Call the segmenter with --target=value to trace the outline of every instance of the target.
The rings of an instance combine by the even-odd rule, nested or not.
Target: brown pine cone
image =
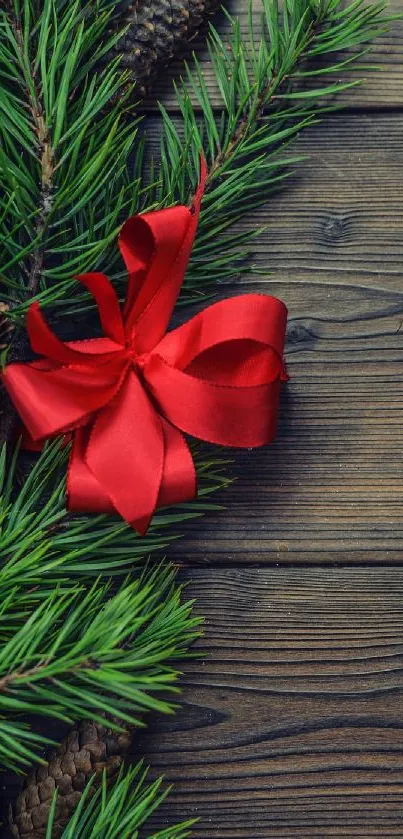
[[[48,764],[37,767],[27,776],[23,788],[10,812],[10,828],[12,836],[16,839],[44,839],[53,794],[56,787],[58,792],[55,822],[52,839],[57,839],[70,818],[87,783],[94,773],[100,773],[105,769],[109,776],[113,776],[120,767],[131,743],[131,736],[129,730],[117,734],[106,727],[90,722],[84,722],[73,728],[57,750],[50,753]]]
[[[122,55],[121,66],[131,70],[132,79],[136,82],[136,95],[143,96],[149,91],[152,82],[156,76],[175,56],[189,52],[190,41],[196,37],[207,17],[218,9],[221,0],[136,0],[128,6],[121,2],[122,14],[119,20],[119,27],[123,23],[130,27],[114,48],[114,54]]]

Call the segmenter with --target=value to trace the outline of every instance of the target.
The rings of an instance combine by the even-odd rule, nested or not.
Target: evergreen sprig
[[[150,709],[168,713],[173,707],[164,694],[177,692],[175,660],[182,657],[197,634],[198,621],[191,616],[191,603],[181,603],[181,588],[174,585],[174,568],[160,566],[151,571],[147,570],[135,578],[125,580],[116,591],[110,583],[97,580],[89,586],[64,580],[56,587],[47,585],[45,579],[36,596],[24,579],[11,590],[1,591],[0,633],[2,640],[0,651],[0,765],[16,769],[38,759],[38,747],[47,741],[33,732],[24,719],[28,715],[38,715],[71,722],[91,718],[102,723],[104,714],[112,715],[115,720],[137,726],[143,724],[139,716]],[[108,715],[108,725],[118,727]],[[165,698],[157,698],[162,691]]]
[[[236,275],[250,271],[247,257],[254,232],[234,233],[229,229],[240,219],[263,204],[291,173],[291,167],[302,158],[289,154],[289,147],[301,131],[338,106],[337,94],[361,83],[361,78],[351,80],[351,71],[372,70],[362,60],[370,50],[368,43],[387,30],[391,18],[385,15],[386,2],[366,3],[362,0],[353,0],[347,5],[341,0],[287,0],[280,8],[277,0],[262,0],[262,16],[256,21],[250,3],[248,35],[242,33],[239,20],[228,15],[230,26],[229,36],[224,41],[211,24],[208,47],[214,82],[220,101],[218,107],[207,86],[202,67],[195,54],[181,83],[175,86],[178,118],[173,117],[160,105],[162,123],[161,152],[155,168],[161,175],[156,191],[158,200],[169,203],[188,201],[190,185],[195,190],[199,175],[199,152],[202,148],[208,167],[208,177],[196,241],[187,277],[188,290],[207,289],[213,282],[227,282]],[[322,82],[321,75],[325,78],[336,76],[338,80]]]
[[[0,266],[3,295],[12,301],[15,315],[24,310],[24,304],[34,296],[54,305],[74,294],[73,275],[97,264],[116,235],[122,218],[141,206],[139,170],[141,166],[141,145],[137,145],[136,159],[130,175],[127,164],[136,133],[136,119],[125,119],[130,91],[125,73],[118,69],[118,58],[107,65],[101,61],[120,36],[121,32],[109,33],[114,4],[107,0],[88,2],[60,0],[11,0],[0,11]]]
[[[0,258],[3,286],[1,299],[12,304],[12,317],[21,318],[33,296],[57,308],[64,318],[92,304],[71,277],[90,268],[114,271],[116,280],[124,277],[114,241],[122,219],[132,212],[188,200],[197,183],[199,152],[202,147],[210,168],[197,239],[182,297],[186,301],[206,292],[213,282],[224,282],[246,268],[251,233],[230,233],[227,229],[242,216],[266,201],[271,192],[281,186],[299,157],[288,153],[288,145],[299,133],[334,106],[334,96],[361,81],[342,78],[353,69],[368,70],[361,60],[368,50],[365,45],[388,28],[384,0],[369,4],[356,0],[345,6],[343,0],[288,0],[280,12],[277,0],[262,0],[262,14],[258,20],[249,12],[249,34],[242,34],[238,20],[230,18],[230,33],[225,42],[211,25],[209,47],[214,79],[222,104],[218,109],[206,86],[201,65],[195,56],[176,92],[180,121],[175,121],[161,105],[161,153],[158,161],[150,166],[147,139],[138,135],[138,118],[124,119],[131,93],[117,59],[107,66],[101,60],[121,33],[109,34],[113,3],[106,0],[68,4],[65,0],[15,0],[0,11],[0,111],[6,116],[1,129],[3,144],[0,160],[0,229],[2,240]],[[316,83],[319,75],[338,76],[334,83]]]
[[[101,786],[94,791],[94,777],[88,784],[72,817],[62,833],[60,839],[138,839],[141,826],[147,831],[147,821],[164,801],[169,790],[162,789],[162,778],[147,784],[147,772],[141,763],[129,769],[122,769],[112,785],[108,785],[105,772],[103,776]],[[191,821],[147,834],[147,839],[185,839],[190,836],[189,829],[195,821]],[[57,809],[57,791],[54,796],[47,828],[46,839],[52,839]]]
[[[201,515],[214,506],[206,496],[228,481],[220,475],[223,464],[219,459],[203,459],[201,453],[195,453],[200,485],[200,498],[180,507],[157,513],[148,535],[141,539],[120,519],[104,516],[68,516],[65,507],[65,477],[68,448],[55,441],[44,450],[25,477],[19,470],[18,446],[7,461],[5,445],[0,455],[0,765],[16,769],[28,765],[41,753],[46,742],[25,720],[37,715],[72,721],[86,718],[99,719],[105,713],[139,725],[138,715],[149,709],[168,711],[171,703],[157,698],[156,693],[176,690],[174,660],[186,652],[196,633],[196,622],[191,616],[189,603],[181,604],[181,588],[174,585],[175,569],[168,565],[147,566],[146,557],[179,535],[162,537],[161,531],[174,522]],[[129,572],[130,576],[117,586],[110,578]]]

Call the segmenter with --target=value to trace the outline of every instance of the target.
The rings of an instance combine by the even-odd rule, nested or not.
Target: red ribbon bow
[[[88,273],[78,277],[96,300],[105,337],[65,343],[57,338],[45,321],[36,302],[30,306],[26,323],[33,350],[44,358],[30,363],[8,365],[2,379],[33,440],[42,440],[67,431],[74,431],[68,478],[68,507],[72,511],[117,512],[143,535],[157,506],[182,502],[196,495],[196,476],[192,457],[181,431],[221,446],[254,447],[271,441],[275,433],[281,379],[285,378],[282,358],[287,314],[285,305],[273,297],[249,294],[215,303],[175,330],[165,333],[183,281],[196,230],[206,174],[203,162],[201,182],[191,210],[182,205],[129,218],[121,230],[119,246],[128,271],[128,296],[121,312],[115,291],[104,273]]]

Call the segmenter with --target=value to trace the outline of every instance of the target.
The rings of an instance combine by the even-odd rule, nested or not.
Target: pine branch
[[[101,60],[121,36],[121,28],[110,34],[115,4],[108,0],[89,2],[58,0],[16,0],[0,8],[0,230],[1,300],[10,306],[9,317],[20,327],[28,306],[34,297],[55,305],[69,301],[74,306],[78,284],[73,280],[74,274],[91,268],[102,255],[110,254],[112,264],[117,257],[111,245],[125,216],[141,205],[141,188],[138,171],[141,166],[142,148],[138,143],[134,172],[129,173],[127,163],[137,128],[136,119],[125,120],[128,99],[131,93],[127,73],[118,70],[118,59],[101,68]],[[11,439],[15,411],[3,395],[4,407],[0,424],[0,442]],[[21,360],[26,354],[26,339],[21,329],[15,329],[7,360]],[[106,110],[106,106],[118,95],[118,100]]]
[[[230,18],[231,28],[228,42],[223,42],[216,30],[210,25],[209,52],[216,86],[220,93],[222,105],[217,109],[205,82],[202,67],[195,55],[183,82],[176,89],[176,103],[182,118],[175,120],[160,106],[163,129],[160,157],[154,168],[161,171],[161,181],[156,190],[158,201],[170,203],[187,201],[198,180],[199,151],[202,147],[208,164],[208,178],[194,251],[186,280],[187,293],[190,298],[211,286],[211,282],[224,282],[249,271],[250,239],[259,232],[232,233],[229,228],[241,218],[267,201],[269,196],[282,186],[300,157],[288,155],[289,146],[301,131],[338,106],[338,94],[361,83],[360,79],[345,78],[346,73],[367,71],[372,68],[361,61],[369,51],[368,43],[387,30],[390,19],[384,14],[385,2],[365,4],[363,0],[346,5],[342,0],[288,0],[281,14],[276,0],[262,0],[263,19],[257,24],[249,10],[249,35],[243,37],[238,20]],[[337,82],[317,85],[318,76],[337,76]]]
[[[96,11],[90,2],[80,9],[77,1],[67,12],[64,0],[47,0],[39,13],[32,0],[16,2],[24,35],[22,55],[9,22],[9,12],[0,12],[0,30],[4,35],[0,49],[0,74],[2,85],[0,107],[7,116],[3,129],[6,167],[0,165],[5,183],[5,199],[0,209],[7,258],[3,259],[4,280],[8,290],[2,298],[15,300],[14,317],[22,318],[29,301],[18,294],[22,269],[42,247],[43,266],[37,297],[49,305],[63,307],[64,317],[89,307],[88,300],[71,277],[79,271],[100,268],[121,271],[115,248],[111,248],[123,215],[156,205],[165,206],[179,200],[186,204],[198,178],[198,154],[202,145],[209,163],[209,189],[205,198],[197,242],[183,300],[199,296],[214,279],[222,283],[239,271],[247,254],[250,235],[228,234],[228,228],[244,213],[266,201],[270,192],[282,185],[296,159],[284,155],[289,142],[304,128],[330,109],[325,100],[358,83],[349,81],[311,87],[319,72],[341,76],[347,70],[363,67],[358,60],[367,52],[365,45],[388,27],[383,2],[367,5],[361,0],[345,8],[342,0],[289,0],[281,18],[276,0],[263,0],[263,21],[255,25],[250,14],[249,37],[242,38],[238,21],[232,20],[228,45],[211,26],[210,55],[223,106],[217,114],[196,58],[184,84],[177,89],[177,103],[183,119],[179,128],[161,107],[163,130],[161,163],[146,174],[143,165],[144,141],[136,144],[134,173],[129,175],[128,162],[135,137],[136,124],[122,123],[125,99],[106,113],[103,106],[125,88],[126,77],[113,65],[100,71],[96,63],[112,45],[104,43],[111,16],[111,3],[99,0]],[[41,106],[53,170],[53,197],[42,233],[44,218],[38,220],[38,185],[43,180],[38,167],[38,132],[29,117],[29,102],[21,102],[13,87],[16,79],[35,101],[36,74],[40,73]],[[340,58],[340,51],[354,50],[353,54]],[[42,54],[57,55],[47,63]],[[192,104],[192,95],[203,115]]]
[[[116,42],[122,33],[109,34],[114,4],[107,0],[69,4],[62,0],[46,0],[42,5],[33,0],[18,0],[0,11],[0,100],[2,149],[0,153],[0,202],[1,258],[4,288],[3,297],[12,303],[14,318],[20,318],[31,298],[36,295],[50,303],[68,299],[68,290],[74,287],[72,278],[76,272],[92,266],[115,238],[121,219],[141,204],[141,190],[136,167],[141,161],[141,146],[133,175],[129,175],[127,163],[136,132],[136,120],[124,121],[130,89],[127,85],[127,74],[118,70],[118,58],[107,67],[100,67],[100,60]],[[119,101],[109,108],[104,108],[119,93]]]
[[[9,591],[1,608],[2,623],[13,622],[12,633],[8,629],[0,651],[0,764],[15,770],[37,759],[37,749],[45,741],[31,731],[21,719],[33,714],[71,722],[89,718],[103,725],[105,713],[109,715],[109,726],[116,729],[119,721],[135,726],[143,725],[141,718],[145,711],[154,710],[169,713],[173,706],[165,697],[167,693],[177,693],[175,660],[182,657],[197,634],[197,620],[191,617],[191,603],[181,603],[181,589],[174,586],[174,569],[160,567],[141,573],[137,580],[125,581],[115,593],[109,583],[96,582],[88,587],[66,581],[55,588],[42,584],[34,606],[34,593],[30,593],[29,611],[24,602],[24,584]],[[156,698],[162,691],[165,698]],[[19,608],[20,594],[23,600]]]
[[[171,662],[185,653],[195,634],[196,622],[190,617],[190,604],[180,604],[181,589],[174,586],[174,568],[168,567],[148,568],[145,558],[153,551],[160,550],[178,534],[161,537],[161,531],[169,524],[182,522],[215,507],[205,496],[227,482],[220,471],[225,463],[217,459],[205,459],[195,451],[200,487],[200,497],[194,501],[156,514],[150,533],[141,539],[121,520],[106,516],[70,517],[65,510],[65,478],[68,450],[56,442],[44,449],[26,478],[19,476],[18,448],[7,463],[5,447],[0,460],[0,764],[15,768],[29,764],[40,752],[47,740],[33,732],[25,721],[26,715],[38,714],[66,720],[102,719],[105,712],[133,725],[140,724],[139,715],[149,708],[169,710],[170,702],[155,699],[158,691],[174,690],[175,672]],[[131,575],[119,587],[109,579],[114,575],[118,578],[129,571]],[[105,574],[105,582],[90,579]]]
[[[34,228],[35,239],[39,244],[31,255],[27,286],[28,296],[35,296],[43,269],[44,247],[43,242],[52,205],[52,199],[54,172],[54,152],[50,140],[49,132],[44,118],[41,92],[36,77],[32,73],[31,84],[26,86],[25,92],[29,110],[31,122],[36,138],[37,155],[40,167],[40,173],[38,187],[39,209]],[[12,33],[21,56],[24,54],[24,41],[20,21],[15,15],[10,15],[10,24]]]

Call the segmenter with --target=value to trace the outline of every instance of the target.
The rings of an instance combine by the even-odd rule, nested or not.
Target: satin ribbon
[[[275,435],[280,385],[284,378],[283,353],[287,313],[285,305],[275,298],[257,294],[247,294],[215,303],[175,330],[165,333],[185,274],[196,230],[207,170],[202,161],[200,185],[192,207],[178,206],[128,218],[121,231],[119,245],[128,273],[127,297],[122,312],[114,289],[103,273],[86,273],[77,278],[96,299],[104,337],[66,343],[57,338],[44,319],[36,302],[28,309],[27,328],[33,350],[43,358],[35,362],[10,364],[3,373],[4,383],[31,437],[37,442],[72,430],[73,442],[67,481],[68,506],[71,511],[117,512],[141,534],[145,533],[156,507],[187,501],[196,494],[196,476],[192,457],[182,432],[212,443],[238,447],[255,447],[270,442]]]

